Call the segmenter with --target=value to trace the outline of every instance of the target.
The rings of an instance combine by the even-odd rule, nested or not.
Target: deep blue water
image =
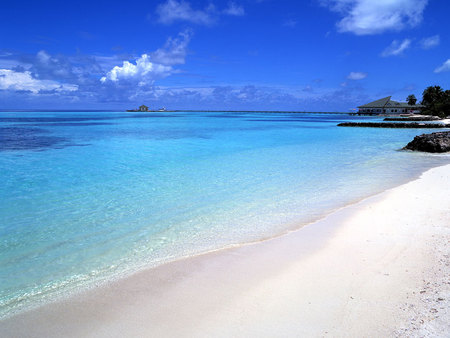
[[[428,168],[450,162],[449,157],[398,151],[416,135],[433,130],[415,130],[336,127],[338,122],[354,120],[376,120],[372,117],[353,117],[343,114],[258,113],[175,113],[51,112],[2,112],[0,120],[0,317],[71,291],[148,266],[205,251],[269,237],[314,220],[335,209],[414,178]]]

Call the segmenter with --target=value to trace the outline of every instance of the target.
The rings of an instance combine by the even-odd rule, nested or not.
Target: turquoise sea
[[[378,119],[374,117],[357,117],[341,114],[195,112],[160,113],[84,112],[0,112],[0,318],[103,281],[125,275],[143,267],[153,266],[185,256],[270,237],[311,222],[336,209],[417,177],[428,168],[450,163],[450,157],[398,151],[416,135],[437,130],[415,130],[336,127],[342,121]]]

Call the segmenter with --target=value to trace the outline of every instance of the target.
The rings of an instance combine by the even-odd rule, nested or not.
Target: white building
[[[415,105],[410,105],[405,102],[400,102],[391,100],[391,96],[386,97],[366,104],[358,107],[359,109],[358,114],[399,114],[416,113],[420,113],[423,106],[419,104]]]

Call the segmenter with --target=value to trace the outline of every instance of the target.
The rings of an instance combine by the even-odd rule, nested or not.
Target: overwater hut
[[[392,100],[390,96],[384,98],[362,105],[358,107],[359,109],[358,114],[397,114],[416,113],[420,113],[423,106],[419,104],[415,105],[410,105],[406,102],[400,102]]]

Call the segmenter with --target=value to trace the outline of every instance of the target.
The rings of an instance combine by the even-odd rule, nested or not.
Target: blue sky
[[[15,1],[4,1],[0,13],[0,109],[128,109],[144,103],[153,108],[194,109],[330,111],[348,111],[358,105],[389,95],[398,100],[404,100],[408,94],[415,94],[420,100],[423,89],[430,85],[438,85],[450,90],[450,26],[448,18],[450,2],[443,0],[332,0],[281,1],[269,0],[202,1],[167,0],[155,1]]]

